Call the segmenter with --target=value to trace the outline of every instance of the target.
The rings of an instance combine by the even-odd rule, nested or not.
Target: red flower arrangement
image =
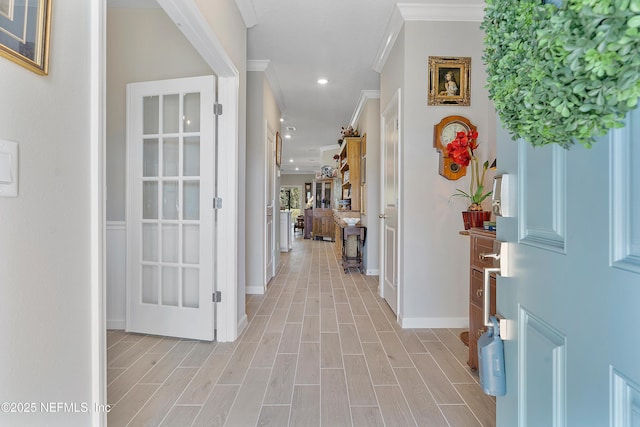
[[[471,203],[468,209],[472,211],[482,210],[481,202],[491,195],[491,191],[484,193],[484,182],[485,174],[489,166],[489,162],[485,161],[482,168],[482,174],[480,175],[478,160],[474,152],[478,147],[477,138],[479,133],[475,131],[470,131],[466,132],[458,132],[455,139],[447,145],[447,150],[450,157],[456,164],[466,167],[471,165],[471,180],[469,193],[463,191],[458,188],[453,196],[458,196],[467,198]]]

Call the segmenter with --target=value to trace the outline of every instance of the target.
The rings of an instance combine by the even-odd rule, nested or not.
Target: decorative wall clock
[[[439,174],[445,178],[451,180],[456,180],[466,175],[466,167],[457,164],[449,157],[447,149],[447,144],[453,140],[458,132],[467,132],[471,130],[476,131],[476,126],[463,116],[452,115],[444,118],[434,126],[434,133],[433,146],[440,152],[439,169]]]

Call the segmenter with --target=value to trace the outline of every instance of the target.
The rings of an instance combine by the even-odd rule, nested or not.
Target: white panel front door
[[[499,277],[497,283],[497,311],[512,322],[511,339],[505,342],[507,395],[497,399],[497,427],[624,426],[640,426],[640,342],[638,338],[640,289],[640,176],[636,170],[640,160],[640,111],[636,110],[627,119],[627,126],[599,139],[590,150],[577,146],[567,150],[554,146],[533,148],[523,141],[513,142],[503,131],[498,135],[498,172],[516,175],[518,183],[518,218],[498,218],[497,239],[510,243],[512,277]]]
[[[214,340],[214,309],[212,299],[214,288],[214,211],[212,206],[215,184],[215,136],[213,106],[215,98],[215,78],[211,76],[128,84],[127,89],[127,186],[127,331],[205,340]]]
[[[398,174],[399,136],[399,91],[384,112],[382,116],[383,123],[382,164],[383,183],[382,187],[383,213],[379,216],[383,219],[382,230],[382,264],[381,268],[382,286],[382,295],[394,313],[398,314],[398,298],[399,256],[398,252],[399,246],[398,241],[399,235],[398,220],[399,184]]]

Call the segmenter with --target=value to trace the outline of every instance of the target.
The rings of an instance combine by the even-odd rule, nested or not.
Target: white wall
[[[461,212],[468,206],[463,200],[448,200],[457,188],[468,188],[469,176],[457,181],[449,181],[438,175],[438,155],[433,146],[433,126],[448,115],[463,115],[478,127],[480,147],[477,153],[481,159],[493,160],[495,151],[493,107],[484,88],[485,70],[481,60],[483,36],[478,23],[450,22],[427,22],[407,21],[381,74],[381,109],[384,109],[398,87],[402,88],[401,116],[402,152],[400,161],[402,212],[401,222],[402,234],[401,285],[404,291],[400,307],[405,326],[465,326],[468,318],[469,252],[469,238],[457,234],[462,228]],[[428,56],[471,56],[471,106],[427,106]],[[447,37],[444,44],[441,35],[446,33]]]
[[[312,183],[316,179],[314,174],[281,174],[281,185],[299,185],[303,187],[305,183]]]
[[[0,58],[0,94],[0,138],[19,142],[19,194],[17,198],[0,198],[0,340],[4,349],[0,352],[0,402],[86,402],[92,405],[92,334],[91,265],[93,250],[90,243],[91,175],[90,150],[98,135],[90,129],[93,107],[90,90],[92,41],[91,34],[93,22],[90,12],[97,2],[53,2],[49,76],[40,76],[4,58]],[[0,414],[0,424],[9,426],[30,425],[86,426],[91,424],[91,413],[65,413],[47,414],[40,411],[33,414]]]
[[[367,233],[365,245],[365,267],[368,275],[378,275],[380,267],[379,263],[380,235],[380,221],[378,217],[380,210],[380,103],[379,98],[370,98],[365,104],[357,121],[357,128],[361,135],[366,133],[366,161],[367,166],[366,187],[367,191],[365,213],[361,213],[361,221],[367,228]]]
[[[266,145],[265,123],[273,130],[274,134],[280,130],[280,112],[264,71],[249,71],[247,75],[247,93],[250,101],[247,107],[247,161],[246,236],[247,259],[246,266],[246,278],[247,290],[253,293],[260,293],[259,290],[265,290],[265,229],[266,207],[265,201],[266,181],[266,162],[272,160],[266,158]],[[275,266],[279,264],[279,223],[277,215],[279,211],[279,179],[276,179],[274,213],[276,248]]]

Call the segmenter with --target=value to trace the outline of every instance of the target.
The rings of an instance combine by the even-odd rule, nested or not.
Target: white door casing
[[[381,295],[387,302],[396,315],[402,314],[398,304],[401,296],[399,283],[400,271],[400,256],[399,251],[400,229],[399,225],[400,195],[399,165],[400,145],[400,89],[396,93],[382,114],[381,127],[381,134],[383,138],[381,146],[381,166],[382,174],[381,199],[382,203],[381,212],[381,235],[382,239],[381,252],[381,282],[380,291]]]
[[[556,146],[532,147],[524,141],[513,142],[503,130],[498,135],[498,174],[507,173],[517,176],[517,218],[497,218],[497,239],[509,243],[510,277],[497,277],[497,312],[509,320],[512,339],[505,341],[507,395],[497,399],[497,426],[551,426],[638,426],[640,409],[640,344],[636,337],[640,316],[637,303],[640,299],[640,232],[637,224],[640,217],[640,179],[631,166],[640,163],[640,111],[636,110],[627,116],[625,128],[612,131],[605,137],[599,138],[591,149],[580,147],[565,150]]]
[[[275,133],[265,120],[265,186],[264,190],[265,200],[265,274],[264,286],[265,292],[268,283],[275,274],[275,253],[276,249],[275,242],[275,227],[276,221],[274,221],[275,197]]]
[[[214,212],[212,204],[215,188],[215,133],[213,107],[215,96],[215,79],[212,75],[191,78],[129,84],[127,88],[127,312],[126,327],[127,331],[205,340],[214,340],[214,309],[212,298],[214,287]]]

